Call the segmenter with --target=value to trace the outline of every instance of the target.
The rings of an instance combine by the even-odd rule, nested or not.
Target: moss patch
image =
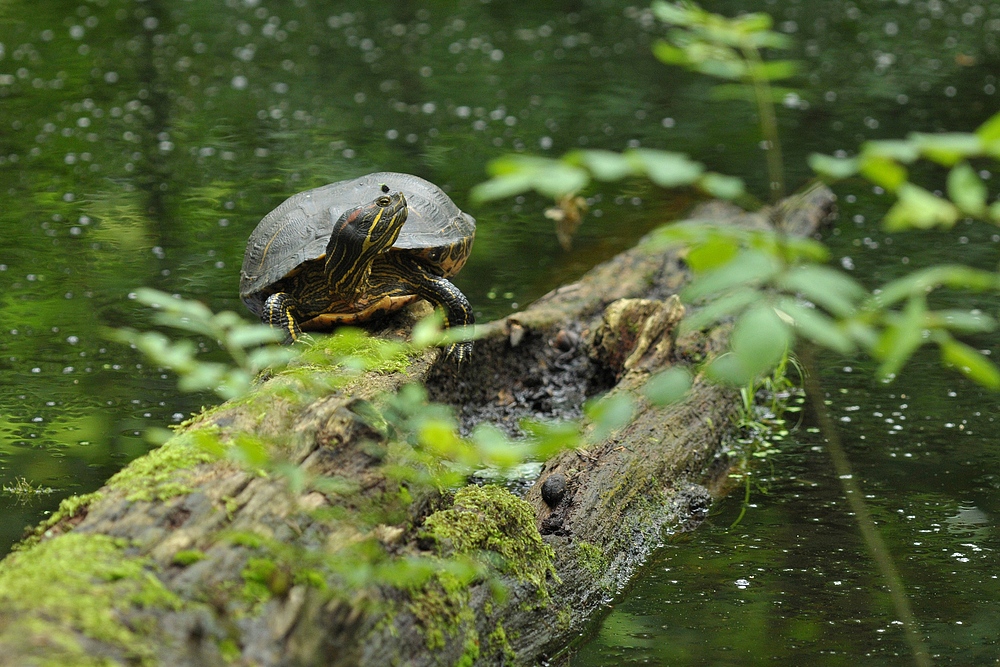
[[[57,643],[63,654],[74,652],[74,631],[122,650],[131,661],[148,664],[154,657],[141,624],[123,622],[126,612],[155,608],[180,609],[182,600],[165,588],[152,572],[148,560],[129,556],[124,541],[106,536],[69,533],[12,554],[0,564],[0,608],[16,618],[5,630],[2,643],[24,642],[24,632],[38,637],[43,644]],[[91,661],[70,664],[102,664]]]
[[[191,493],[192,489],[187,482],[190,476],[190,470],[200,464],[214,461],[217,457],[198,444],[195,434],[190,433],[172,439],[160,447],[133,461],[109,480],[107,485],[109,489],[123,491],[129,501],[142,501],[165,500],[175,496]],[[198,436],[209,436],[203,432],[196,432]]]
[[[502,624],[497,623],[495,629],[489,636],[487,642],[488,651],[493,654],[500,654],[502,658],[501,664],[516,664],[516,655],[511,645],[505,630]]]
[[[456,493],[453,507],[433,514],[424,521],[425,535],[434,539],[443,551],[461,554],[496,554],[500,559],[497,565],[500,572],[511,575],[521,581],[531,583],[543,594],[546,590],[546,576],[555,574],[553,549],[542,540],[535,523],[534,511],[530,505],[501,487],[489,485],[485,486],[467,486]]]
[[[553,549],[543,542],[536,526],[534,511],[530,505],[501,487],[472,485],[456,492],[453,507],[430,514],[424,522],[423,535],[436,543],[442,557],[471,557],[486,563],[500,572],[533,585],[543,603],[548,600],[546,581],[549,574],[555,575]],[[443,569],[413,597],[409,608],[424,629],[428,647],[432,649],[444,648],[448,636],[464,638],[464,650],[458,664],[472,664],[480,655],[480,641],[475,626],[475,616],[469,605],[469,581],[460,581]],[[501,626],[490,637],[487,646],[490,651],[501,651],[506,655],[509,642]]]
[[[594,578],[598,578],[606,572],[608,564],[607,559],[602,549],[596,545],[585,541],[578,541],[576,544],[576,553],[577,561],[581,568]]]
[[[243,613],[253,615],[259,613],[264,604],[273,598],[286,596],[293,585],[303,585],[322,590],[326,590],[328,573],[323,562],[323,555],[292,544],[285,543],[251,533],[240,533],[230,536],[231,542],[253,549],[255,554],[248,558],[241,572],[243,583],[237,599],[245,605]]]
[[[100,500],[104,496],[100,491],[87,494],[71,496],[62,500],[57,510],[47,519],[32,530],[24,541],[13,546],[13,550],[23,550],[37,543],[42,536],[51,528],[63,521],[71,519],[85,512],[91,504]]]
[[[440,571],[416,593],[406,607],[414,615],[423,629],[427,647],[432,650],[444,649],[447,637],[457,635],[462,631],[465,635],[466,649],[472,639],[475,643],[478,658],[478,637],[474,627],[475,616],[469,606],[469,592],[467,584],[448,572]]]
[[[203,551],[197,550],[182,550],[175,553],[172,562],[172,564],[186,567],[202,560],[207,556]]]

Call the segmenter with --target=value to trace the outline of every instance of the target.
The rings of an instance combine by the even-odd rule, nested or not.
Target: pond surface
[[[235,293],[245,240],[260,218],[293,192],[376,170],[415,172],[443,187],[480,222],[473,256],[457,280],[482,321],[505,315],[618,251],[689,203],[690,197],[631,181],[588,193],[591,211],[569,251],[561,250],[538,197],[472,208],[467,195],[491,159],[515,150],[557,155],[579,146],[614,149],[642,146],[685,151],[718,172],[742,175],[757,194],[764,190],[763,157],[751,108],[708,100],[709,81],[658,64],[649,47],[662,32],[643,4],[613,1],[397,3],[235,0],[220,2],[93,0],[36,3],[10,0],[0,5],[0,440],[0,482],[10,488],[20,479],[51,493],[0,496],[0,548],[5,549],[68,494],[91,491],[128,461],[148,450],[144,429],[179,422],[215,397],[178,394],[173,377],[106,337],[105,327],[147,326],[147,315],[128,297],[138,286],[151,286],[244,313]],[[573,664],[742,665],[781,659],[798,664],[912,664],[908,648],[817,436],[805,424],[767,462],[745,518],[730,530],[740,499],[724,501],[708,526],[669,543],[572,660]],[[825,359],[821,379],[860,483],[904,579],[932,652],[945,664],[987,664],[998,659],[996,516],[1000,516],[1000,449],[994,423],[996,399],[941,370],[930,356],[918,360],[892,385],[877,384],[858,360]],[[1000,5],[970,1],[865,0],[852,2],[718,2],[711,9],[730,14],[745,8],[771,12],[807,66],[779,113],[791,187],[808,178],[805,159],[810,152],[852,151],[863,139],[899,137],[910,131],[971,130],[998,109]],[[839,223],[828,239],[841,265],[872,284],[926,263],[955,260],[995,269],[1000,235],[972,224],[950,234],[887,236],[876,224],[889,202],[868,187],[842,185]],[[954,300],[996,314],[995,300]],[[976,347],[996,350],[996,339],[982,337]]]

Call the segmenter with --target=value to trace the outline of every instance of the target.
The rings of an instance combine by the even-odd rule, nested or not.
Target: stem
[[[891,600],[897,616],[904,627],[905,635],[917,667],[930,667],[933,663],[909,601],[903,581],[895,565],[890,551],[882,537],[865,501],[860,486],[854,476],[846,452],[841,443],[834,423],[827,409],[818,379],[812,350],[807,348],[800,357],[804,369],[803,378],[807,394],[814,409],[819,426],[826,439],[827,450],[831,458],[834,469],[841,483],[844,494],[853,513],[866,546],[889,590]]]
[[[766,155],[769,180],[769,187],[772,203],[784,198],[785,187],[783,173],[783,160],[776,115],[773,102],[771,88],[767,79],[760,76],[760,68],[763,63],[758,50],[752,46],[743,46],[741,49],[745,58],[750,65],[749,69],[758,109],[761,120],[761,127],[764,138],[768,145]]]
[[[738,516],[729,527],[730,531],[740,524],[746,513],[750,500],[751,495],[750,476],[750,472],[748,471],[744,473],[745,487],[745,493],[740,512]]]

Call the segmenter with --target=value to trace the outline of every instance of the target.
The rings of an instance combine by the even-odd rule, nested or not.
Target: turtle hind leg
[[[453,283],[429,270],[422,262],[402,253],[392,252],[383,256],[388,261],[384,264],[378,262],[373,267],[372,284],[376,285],[384,280],[384,284],[403,283],[409,292],[416,294],[444,312],[446,327],[470,326],[475,322],[473,310],[467,298]],[[454,342],[445,348],[445,355],[460,364],[470,359],[473,346],[472,340]]]
[[[265,300],[261,313],[261,321],[285,333],[284,344],[290,344],[301,338],[302,332],[295,315],[298,304],[294,297],[284,292],[278,292],[271,295]]]

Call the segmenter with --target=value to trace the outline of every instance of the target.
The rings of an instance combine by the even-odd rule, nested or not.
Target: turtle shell
[[[241,272],[240,296],[255,313],[258,309],[259,294],[306,263],[323,257],[335,223],[345,211],[372,202],[383,193],[382,185],[403,193],[407,202],[407,219],[391,252],[406,252],[416,254],[435,272],[444,277],[451,277],[463,266],[470,252],[475,230],[475,219],[459,209],[442,189],[422,178],[404,173],[378,172],[350,180],[341,181],[293,195],[264,217],[249,238]]]

